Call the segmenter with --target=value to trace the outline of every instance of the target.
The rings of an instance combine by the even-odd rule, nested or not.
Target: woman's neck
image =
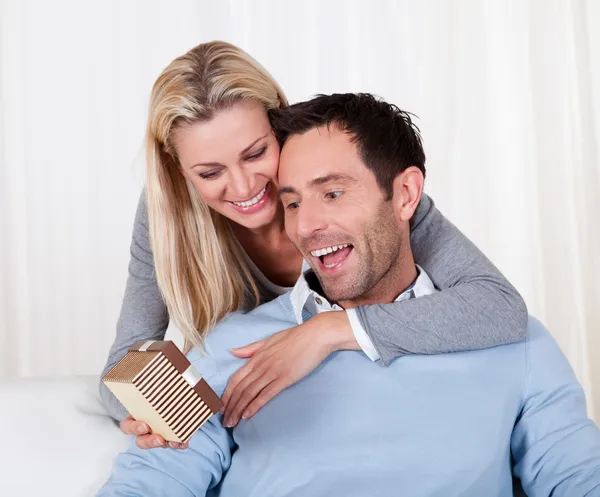
[[[280,286],[292,287],[300,274],[302,265],[302,256],[288,238],[285,229],[282,209],[280,209],[274,221],[268,225],[257,229],[249,229],[231,222],[233,232],[246,253],[262,273],[272,282]]]
[[[272,247],[275,249],[281,245],[282,241],[285,243],[289,242],[285,229],[283,211],[279,207],[275,219],[270,224],[254,229],[247,228],[237,223],[231,223],[232,229],[234,233],[244,248],[249,245],[254,247],[255,245]]]

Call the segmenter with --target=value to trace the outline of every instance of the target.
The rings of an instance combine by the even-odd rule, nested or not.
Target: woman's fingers
[[[241,383],[243,383],[247,378],[253,371],[254,362],[250,360],[235,373],[230,379],[228,383],[225,391],[221,399],[225,407],[229,404],[230,399],[235,391]]]
[[[258,396],[250,403],[243,413],[242,418],[246,419],[250,418],[288,386],[284,381],[274,381],[262,390]]]
[[[231,351],[236,357],[243,358],[248,358],[252,356],[259,350],[264,346],[267,340],[262,340],[247,345],[242,347],[236,348],[232,348]]]
[[[224,406],[223,425],[226,427],[230,427],[234,426],[230,422],[233,409],[236,406],[239,399],[246,391],[248,387],[254,383],[258,376],[262,376],[260,372],[250,370],[252,371],[246,375],[232,390],[231,394],[228,398],[227,404],[224,401]],[[248,366],[249,365],[245,365],[244,368]]]
[[[245,412],[249,404],[257,398],[261,392],[267,389],[270,391],[270,384],[276,379],[267,371],[253,381],[233,394],[229,404],[226,406],[226,410],[224,418],[224,426],[229,427],[233,427],[237,425]],[[269,398],[272,398],[276,395],[274,394]]]

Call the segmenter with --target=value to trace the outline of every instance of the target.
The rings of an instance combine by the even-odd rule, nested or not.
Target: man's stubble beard
[[[394,268],[402,263],[400,257],[405,243],[398,223],[394,217],[391,202],[383,201],[376,219],[363,223],[359,248],[354,247],[352,255],[359,258],[358,267],[350,277],[337,282],[327,278],[322,278],[318,271],[315,271],[320,282],[326,297],[333,302],[349,302],[368,297],[371,292],[379,293],[377,286]]]

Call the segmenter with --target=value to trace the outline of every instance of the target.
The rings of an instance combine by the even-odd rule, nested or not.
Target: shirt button
[[[323,303],[322,299],[317,297],[315,300],[318,305],[322,305]]]

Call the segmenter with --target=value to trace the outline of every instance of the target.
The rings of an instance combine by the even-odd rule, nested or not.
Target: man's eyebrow
[[[336,173],[331,173],[315,178],[308,183],[308,188],[318,186],[333,182],[355,183],[356,179],[344,174]],[[284,194],[293,193],[298,193],[296,189],[290,186],[284,186],[280,188],[279,193],[280,196]]]
[[[253,141],[253,142],[242,150],[239,155],[240,157],[248,153],[256,143],[265,138],[268,136],[268,133]],[[192,166],[192,169],[199,166],[210,167],[218,166],[222,166],[224,165],[218,162],[208,162],[206,163],[199,163]]]
[[[325,184],[332,182],[336,182],[353,183],[357,181],[355,179],[347,175],[339,173],[331,173],[326,175],[315,178],[309,182],[308,186],[311,187],[317,186]]]
[[[292,187],[288,186],[284,186],[279,189],[279,195],[281,196],[285,194],[293,193],[297,193],[297,191]]]

